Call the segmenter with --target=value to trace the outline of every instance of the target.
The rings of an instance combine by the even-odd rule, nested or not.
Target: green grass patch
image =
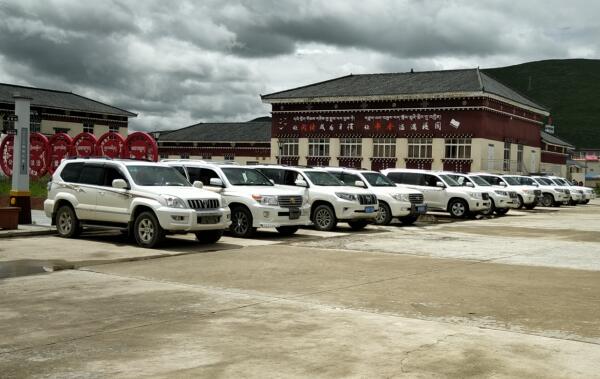
[[[49,175],[44,177],[30,180],[30,189],[32,197],[36,197],[47,198],[47,184],[50,179]],[[12,179],[3,175],[0,179],[0,195],[7,196],[9,195],[12,185]]]

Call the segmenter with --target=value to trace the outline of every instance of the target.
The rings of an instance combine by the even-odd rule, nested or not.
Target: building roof
[[[271,121],[252,122],[226,123],[200,123],[169,132],[162,132],[158,138],[158,142],[255,142],[269,142],[271,138]]]
[[[543,142],[554,145],[563,146],[574,150],[575,146],[555,136],[550,134],[543,131],[541,131],[541,137]]]
[[[349,75],[288,90],[273,93],[261,96],[262,100],[268,103],[272,101],[296,99],[305,99],[357,97],[378,97],[409,96],[449,94],[457,95],[472,93],[484,93],[493,94],[514,102],[542,111],[547,112],[547,109],[499,82],[478,69],[453,70],[416,72]]]
[[[17,93],[20,95],[32,98],[31,105],[34,106],[90,113],[94,113],[128,117],[134,117],[138,116],[134,113],[112,106],[69,92],[31,87],[0,83],[0,103],[5,103],[14,104],[14,100],[13,96]]]

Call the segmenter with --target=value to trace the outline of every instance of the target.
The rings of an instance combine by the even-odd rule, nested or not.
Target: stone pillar
[[[12,184],[12,188],[10,194],[10,205],[15,206],[20,208],[19,217],[19,224],[31,224],[31,196],[29,184],[29,162],[30,110],[31,98],[15,94],[15,114],[17,118],[15,125],[16,133],[14,143],[14,154]]]

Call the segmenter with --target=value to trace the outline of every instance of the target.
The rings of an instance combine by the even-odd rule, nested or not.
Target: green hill
[[[600,148],[600,60],[576,59],[566,60],[546,60],[499,68],[487,69],[483,71],[538,103],[550,109],[553,123],[556,127],[555,135],[573,144],[579,148]]]

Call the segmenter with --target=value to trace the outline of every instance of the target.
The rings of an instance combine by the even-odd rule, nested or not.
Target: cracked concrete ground
[[[24,258],[52,260],[54,256],[79,269],[0,280],[0,377],[192,377],[469,377],[600,378],[600,241],[588,235],[600,229],[599,205],[594,205],[533,213],[515,212],[515,216],[493,219],[399,227],[372,228],[362,233],[323,234],[307,232],[298,238],[279,238],[268,232],[251,241],[226,240],[219,248],[199,250],[191,239],[178,239],[141,261],[131,261],[139,250],[123,241],[114,243],[114,235],[93,235],[69,242],[54,237],[2,240],[0,265]],[[31,253],[32,246],[43,246],[46,252]],[[98,252],[102,259],[87,259]]]

